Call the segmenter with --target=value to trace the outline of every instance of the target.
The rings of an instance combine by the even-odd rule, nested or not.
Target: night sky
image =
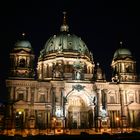
[[[4,95],[4,81],[7,75],[8,69],[8,59],[10,51],[14,47],[14,43],[21,38],[22,31],[26,33],[26,37],[31,43],[37,57],[39,56],[39,51],[43,48],[45,43],[51,35],[57,34],[62,23],[63,16],[62,12],[65,11],[67,12],[67,23],[69,26],[70,33],[73,33],[81,38],[85,42],[89,49],[93,54],[95,65],[98,61],[106,74],[107,79],[109,80],[111,75],[111,69],[110,65],[115,51],[119,46],[119,42],[123,40],[123,45],[130,50],[137,61],[137,70],[139,74],[140,72],[140,36],[140,10],[138,2],[130,2],[127,0],[105,0],[107,1],[99,0],[50,0],[52,1],[47,0],[41,1],[43,0],[13,0],[12,3],[6,2],[6,0],[4,4],[1,4],[0,19],[1,20],[0,27],[1,40],[0,53],[1,51],[0,60],[0,80],[1,84],[0,89],[0,95]]]

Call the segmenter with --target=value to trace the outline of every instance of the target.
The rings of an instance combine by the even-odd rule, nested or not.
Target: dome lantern
[[[68,32],[69,31],[69,27],[66,23],[66,12],[63,12],[64,16],[63,17],[63,23],[60,28],[60,31],[63,32]]]

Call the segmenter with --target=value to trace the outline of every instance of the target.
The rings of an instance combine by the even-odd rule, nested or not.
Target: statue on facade
[[[105,119],[107,116],[107,111],[105,109],[104,110],[102,106],[100,109],[100,117],[101,115],[102,119]]]
[[[53,78],[62,78],[63,76],[63,64],[61,62],[57,62],[57,63],[53,65]]]
[[[94,53],[90,52],[90,57],[92,62],[94,62],[93,58],[93,54]]]
[[[76,80],[80,80],[81,79],[81,75],[80,71],[76,71]]]
[[[73,66],[74,70],[74,79],[77,80],[81,80],[82,78],[83,71],[84,67],[84,63],[80,62],[82,61],[76,60],[78,61],[74,62]]]

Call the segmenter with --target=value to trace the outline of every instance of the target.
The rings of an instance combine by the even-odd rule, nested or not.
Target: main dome
[[[46,43],[43,50],[43,55],[45,55],[56,52],[74,52],[83,53],[87,55],[89,55],[89,51],[85,43],[83,43],[85,42],[81,40],[81,38],[73,34],[69,34],[68,32],[61,32],[60,34],[56,35],[53,36],[49,38],[49,39]]]
[[[89,57],[90,55],[89,51],[86,45],[82,39],[74,34],[70,34],[69,32],[69,28],[67,24],[66,23],[65,18],[65,14],[64,16],[63,23],[61,27],[60,28],[60,33],[56,35],[51,36],[46,42],[44,46],[44,48],[40,53],[40,58],[44,58],[45,56],[50,54],[53,53],[60,53],[71,52],[76,53],[83,54]]]

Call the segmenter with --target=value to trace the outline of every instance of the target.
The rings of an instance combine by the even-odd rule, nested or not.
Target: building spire
[[[26,36],[25,32],[24,31],[21,35],[21,39],[24,40]]]
[[[24,31],[22,34],[23,38],[25,35]]]
[[[97,63],[97,67],[99,67],[100,63],[98,61]]]
[[[66,31],[64,32],[68,32],[69,31],[69,27],[66,23],[66,12],[64,10],[63,15],[64,15],[63,18],[63,23],[60,28],[60,31],[62,32]]]
[[[123,47],[123,43],[124,42],[120,41],[120,47]]]
[[[64,13],[63,20],[63,25],[66,25],[66,12],[64,10],[63,15]]]

